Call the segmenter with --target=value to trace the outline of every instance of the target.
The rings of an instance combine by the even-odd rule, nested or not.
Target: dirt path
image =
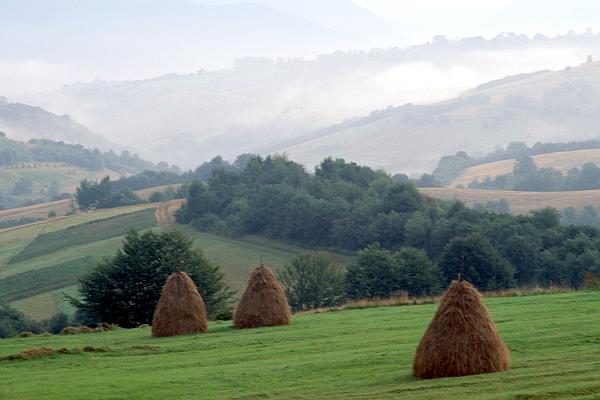
[[[158,204],[155,213],[155,217],[159,226],[165,227],[169,227],[175,225],[175,214],[178,209],[185,203],[185,199],[175,199],[162,203]]]

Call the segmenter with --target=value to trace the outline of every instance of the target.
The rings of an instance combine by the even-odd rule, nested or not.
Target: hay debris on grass
[[[70,349],[66,348],[54,349],[46,347],[33,348],[20,352],[5,356],[0,356],[0,361],[23,360],[29,360],[37,358],[48,357],[56,354],[61,355],[78,354],[83,352],[94,353],[102,353],[112,351],[108,348],[91,346],[87,346],[83,348],[76,348]]]
[[[163,288],[161,296],[154,313],[152,325],[152,335],[155,337],[161,337],[203,333],[207,331],[207,319],[205,306],[204,302],[193,281],[186,272],[177,272],[169,276]]]
[[[269,267],[262,265],[254,269],[248,281],[246,289],[237,306],[234,317],[234,327],[239,328],[249,328],[266,327],[284,325],[288,325],[291,320],[291,311],[283,287],[276,278]]]
[[[442,298],[438,309],[432,321],[418,346],[413,363],[413,373],[416,377],[429,379],[433,378],[452,377],[497,372],[507,370],[509,366],[509,351],[499,335],[489,313],[482,302],[479,292],[468,282],[461,280],[457,280],[452,283]]]
[[[86,326],[75,327],[73,326],[68,326],[62,329],[60,333],[58,334],[62,335],[85,334],[102,332],[112,329],[110,328],[104,327],[103,325],[99,325],[95,328],[91,328]]]

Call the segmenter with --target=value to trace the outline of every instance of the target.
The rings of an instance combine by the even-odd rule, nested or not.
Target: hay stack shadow
[[[152,335],[155,337],[160,337],[202,333],[207,332],[207,320],[205,304],[194,283],[187,273],[183,272],[177,272],[169,276],[163,288],[161,296],[154,313],[152,325]]]
[[[442,298],[438,309],[432,321],[418,346],[413,363],[413,376],[426,379],[462,376],[498,372],[507,370],[509,366],[509,351],[499,335],[489,313],[482,302],[479,292],[468,282],[462,280],[452,281],[452,283]]]
[[[233,326],[237,328],[251,328],[287,325],[291,322],[291,311],[282,286],[273,274],[271,269],[267,266],[261,265],[254,270],[249,279],[246,289],[237,306],[234,317]]]

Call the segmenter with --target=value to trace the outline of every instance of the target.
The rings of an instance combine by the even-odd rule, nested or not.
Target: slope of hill
[[[33,107],[25,104],[15,103],[10,103],[4,98],[0,98],[0,131],[8,133],[10,137],[20,140],[25,141],[36,138],[41,138],[72,143],[81,144],[92,148],[97,147],[105,149],[114,148],[118,147],[100,135],[94,133],[82,125],[72,119],[67,115],[60,116],[49,112],[39,107]]]
[[[600,121],[600,61],[555,72],[548,71],[521,76],[517,79],[510,77],[466,92],[461,97],[427,106],[406,105],[387,109],[330,129],[299,143],[289,144],[277,150],[305,164],[314,165],[325,156],[333,155],[351,159],[359,163],[384,168],[389,171],[415,172],[433,169],[440,156],[462,150],[469,152],[490,152],[497,146],[513,141],[524,141],[530,143],[540,141],[583,140],[600,136],[598,128]]]
[[[244,152],[291,151],[309,164],[328,155],[349,157],[366,143],[371,147],[364,156],[352,159],[360,162],[369,161],[370,165],[389,167],[391,172],[408,168],[414,160],[422,170],[424,161],[434,160],[452,146],[472,142],[474,134],[462,140],[456,140],[463,130],[483,135],[485,128],[480,121],[442,115],[453,110],[437,107],[401,107],[383,124],[384,115],[380,115],[363,129],[364,121],[339,127],[340,134],[330,132],[317,142],[311,141],[301,148],[289,147],[288,143],[307,133],[371,111],[409,102],[426,104],[452,97],[481,83],[507,75],[548,68],[561,69],[568,63],[580,63],[595,49],[600,52],[600,35],[549,38],[500,35],[495,39],[470,38],[453,41],[440,37],[423,45],[383,50],[336,52],[318,56],[314,60],[253,58],[238,59],[232,69],[205,71],[184,75],[170,74],[158,78],[133,81],[94,81],[67,85],[60,91],[28,97],[28,101],[61,113],[67,113],[107,138],[134,146],[146,157],[157,158],[167,154],[170,161],[192,166],[219,153],[229,160]],[[494,121],[504,114],[502,106],[479,110],[471,100],[454,104],[459,112],[475,107],[472,112]],[[422,148],[432,136],[440,143],[440,151]],[[440,129],[452,129],[454,137],[449,139],[437,134]],[[365,135],[372,135],[381,146],[364,139]],[[518,64],[506,53],[521,58]],[[500,137],[492,140],[492,146],[501,141]],[[313,150],[319,155],[307,154]]]
[[[536,192],[514,191],[471,189],[439,188],[419,188],[422,193],[434,198],[438,198],[444,200],[459,200],[471,206],[493,200],[497,201],[503,199],[507,201],[512,212],[518,214],[545,207],[553,207],[560,210],[570,207],[581,209],[588,205],[593,205],[596,209],[600,209],[600,190],[569,191],[551,192]]]
[[[532,158],[538,168],[552,168],[564,173],[573,168],[580,168],[583,164],[591,162],[591,163],[600,164],[600,149],[587,149],[581,150],[549,153],[532,156]],[[514,159],[508,159],[474,166],[464,169],[458,177],[450,182],[447,186],[454,187],[461,185],[465,186],[474,181],[484,181],[487,177],[494,178],[500,175],[512,173],[516,160]]]
[[[173,214],[181,203],[179,199],[167,203],[147,204],[97,211],[64,217],[9,229],[0,230],[0,303],[10,303],[30,316],[39,319],[47,318],[59,311],[73,312],[63,298],[62,292],[74,294],[77,280],[91,270],[101,258],[113,255],[120,246],[124,236],[130,227],[141,229],[179,229],[195,243],[212,260],[222,266],[228,284],[235,290],[241,290],[249,272],[262,261],[276,268],[282,266],[294,256],[308,250],[263,238],[251,236],[233,239],[196,231],[187,226],[174,225]],[[331,253],[337,263],[344,265],[350,261],[350,257]]]
[[[84,398],[146,400],[171,398],[238,399],[276,398],[281,399],[445,399],[452,398],[468,400],[497,399],[593,399],[599,391],[600,371],[597,366],[600,355],[599,340],[600,321],[592,316],[598,314],[598,291],[484,299],[511,354],[511,369],[505,372],[447,379],[421,380],[411,377],[411,365],[415,350],[436,309],[434,304],[400,307],[357,309],[295,316],[291,326],[242,330],[231,329],[229,322],[210,323],[207,334],[153,339],[148,328],[112,331],[94,334],[8,339],[0,341],[0,357],[35,348],[69,349],[90,347],[88,352],[61,354],[34,359],[0,361],[3,375],[0,397],[7,400],[43,398],[50,400]]]

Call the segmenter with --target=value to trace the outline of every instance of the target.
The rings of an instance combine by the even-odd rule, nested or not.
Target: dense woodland
[[[446,284],[460,272],[480,288],[487,290],[529,285],[583,287],[585,272],[600,274],[600,231],[590,227],[561,226],[559,211],[549,208],[538,210],[526,215],[516,216],[469,208],[459,202],[442,202],[421,195],[413,184],[408,182],[394,182],[387,174],[341,160],[326,159],[310,175],[300,165],[283,157],[253,157],[243,171],[216,170],[206,184],[196,180],[188,189],[188,204],[179,212],[178,219],[199,229],[232,236],[259,234],[313,248],[327,248],[361,254],[355,266],[349,269],[348,292],[356,297],[377,297],[403,290],[418,293],[435,293],[436,275],[440,279],[438,284]],[[427,265],[428,277],[411,290],[407,281],[419,281],[422,268],[415,268],[411,277],[398,255],[412,253],[412,263]],[[352,268],[361,274],[362,289],[352,287]],[[385,282],[386,288],[382,289],[377,282]],[[382,268],[371,268],[377,264]]]

